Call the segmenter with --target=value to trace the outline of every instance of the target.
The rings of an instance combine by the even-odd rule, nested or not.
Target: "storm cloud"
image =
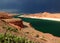
[[[6,10],[9,11],[10,10],[11,11],[13,9],[13,12],[15,10],[19,12],[27,13],[28,12],[28,13],[31,13],[34,12],[35,13],[35,12],[44,12],[44,11],[48,11],[48,12],[60,12],[60,0],[0,0],[0,12],[2,9],[5,9],[4,11]],[[11,9],[11,10],[10,10]]]

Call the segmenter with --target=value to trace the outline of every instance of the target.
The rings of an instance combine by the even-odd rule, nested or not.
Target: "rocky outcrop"
[[[16,27],[16,28],[20,29],[24,27],[23,22],[21,19],[17,18],[14,18],[12,17],[17,15],[15,14],[13,14],[5,12],[0,12],[0,19],[1,19],[12,26]]]
[[[23,28],[23,25],[22,20],[14,18],[13,17],[12,15],[14,15],[6,12],[0,12],[0,19],[3,19],[7,22],[11,24],[13,24],[22,28]]]
[[[23,22],[21,19],[17,18],[14,18],[10,19],[3,19],[4,21],[8,23],[12,26],[16,27],[16,28],[20,29],[24,27]]]
[[[13,21],[15,22],[10,22],[10,23],[18,26],[22,28],[24,27],[23,22],[21,21]]]

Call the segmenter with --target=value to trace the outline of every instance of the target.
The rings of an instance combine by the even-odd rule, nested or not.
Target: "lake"
[[[60,36],[60,22],[58,21],[54,21],[48,20],[38,19],[28,18],[20,17],[23,21],[31,23],[32,27],[33,27],[37,30],[45,33],[50,33],[56,36]]]

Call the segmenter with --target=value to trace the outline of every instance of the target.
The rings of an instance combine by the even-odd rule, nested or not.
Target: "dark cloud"
[[[8,9],[6,10],[10,9],[14,9],[17,10],[21,12],[30,12],[28,13],[35,12],[39,12],[43,11],[42,12],[47,11],[51,12],[49,11],[54,12],[60,12],[60,0],[0,0],[0,9]]]

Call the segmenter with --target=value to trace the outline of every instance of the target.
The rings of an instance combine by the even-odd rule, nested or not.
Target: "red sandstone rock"
[[[14,18],[10,19],[2,19],[11,25],[19,29],[23,28],[24,27],[23,22],[21,19],[17,18]]]
[[[24,27],[23,22],[21,21],[13,21],[15,22],[10,22],[10,23],[18,26],[22,28]]]

